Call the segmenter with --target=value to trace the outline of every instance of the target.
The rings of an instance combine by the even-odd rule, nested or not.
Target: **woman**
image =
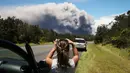
[[[50,66],[51,70],[51,73],[74,73],[74,70],[75,66],[79,59],[79,55],[77,50],[74,44],[74,42],[68,39],[62,40],[64,39],[60,40],[62,39],[58,40],[59,41],[55,40],[54,42],[54,46],[47,56],[46,59],[46,63]],[[69,44],[73,45],[72,46],[72,48],[74,55],[72,59],[69,58]],[[53,56],[55,51],[57,51],[57,59],[52,59]]]

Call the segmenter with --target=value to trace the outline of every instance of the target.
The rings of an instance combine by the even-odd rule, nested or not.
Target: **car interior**
[[[1,51],[0,56],[0,73],[44,73],[42,72],[48,73],[50,69],[49,68],[45,61],[41,61],[37,62],[36,61],[34,57],[34,55],[30,45],[28,43],[25,45],[26,49],[26,51],[22,49],[18,46],[17,46],[14,44],[8,41],[2,40],[0,40],[0,53]]]

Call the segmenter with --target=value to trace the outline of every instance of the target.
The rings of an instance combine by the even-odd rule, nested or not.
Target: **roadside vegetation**
[[[130,47],[130,11],[129,11],[125,13],[117,16],[115,17],[115,21],[112,22],[108,24],[102,24],[102,26],[99,26],[97,29],[97,33],[96,33],[94,41],[96,45],[97,44],[102,43],[103,45],[107,44],[111,44],[116,47],[122,49],[129,47]],[[110,28],[107,27],[109,26],[112,25],[112,27]]]
[[[130,63],[129,56],[128,56],[130,53],[130,52],[127,51],[129,50],[124,49],[120,49],[116,48],[109,44],[104,46],[103,46],[100,44],[96,45],[98,44],[88,44],[88,51],[83,53],[78,64],[76,71],[76,73],[130,73]],[[129,47],[128,49],[130,49]]]
[[[85,35],[70,34],[66,33],[67,34],[61,34],[57,33],[54,31],[50,29],[46,29],[40,28],[40,26],[39,25],[35,25],[29,24],[17,18],[13,17],[9,17],[5,19],[4,19],[0,17],[0,39],[8,40],[14,43],[22,45],[23,43],[27,42],[37,44],[42,44],[48,42],[52,42],[57,38],[68,38],[72,40],[76,37],[82,37],[88,40],[93,40],[93,37],[95,36],[87,34]]]
[[[128,12],[115,17],[115,21],[112,22],[108,24],[100,24],[102,25],[98,27],[97,30],[94,40],[94,43],[96,44],[88,44],[88,51],[83,53],[80,59],[78,66],[76,70],[76,73],[130,73],[130,11],[128,11]],[[111,25],[112,25],[111,28],[109,28],[107,27]]]
[[[25,46],[25,43],[20,43],[22,44],[15,44],[21,47]],[[40,44],[30,43],[31,46],[35,46]]]
[[[100,24],[102,25],[98,27],[97,30],[94,40],[94,43],[92,44],[88,44],[87,50],[89,51],[83,53],[78,64],[76,71],[76,73],[130,73],[130,11],[128,11],[128,12],[115,17],[115,21],[112,22],[108,24]],[[108,29],[108,25],[110,28],[110,25],[112,25],[110,29],[109,27]]]

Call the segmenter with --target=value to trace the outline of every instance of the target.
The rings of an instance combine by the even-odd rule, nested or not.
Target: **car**
[[[11,42],[4,40],[0,40],[0,73],[49,73],[50,69],[47,63],[46,62],[41,60],[42,61],[36,62],[36,61],[34,57],[34,55],[30,45],[27,43],[26,42],[25,48],[27,49],[23,49]]]
[[[74,42],[76,47],[78,50],[82,50],[87,51],[87,43],[85,39],[83,38],[75,38]]]

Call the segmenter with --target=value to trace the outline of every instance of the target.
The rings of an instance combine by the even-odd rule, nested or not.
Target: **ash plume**
[[[91,27],[94,23],[94,21],[92,17],[83,10],[78,9],[75,5],[71,3],[66,2],[64,3],[57,3],[59,4],[54,3],[50,3],[35,5],[30,5],[11,7],[6,7],[4,8],[0,7],[1,11],[0,12],[1,17],[5,18],[9,16],[15,16],[15,17],[20,19],[29,23],[29,24],[38,25],[42,28],[49,29],[51,29],[59,33],[64,33],[81,34],[92,34],[92,27]]]

